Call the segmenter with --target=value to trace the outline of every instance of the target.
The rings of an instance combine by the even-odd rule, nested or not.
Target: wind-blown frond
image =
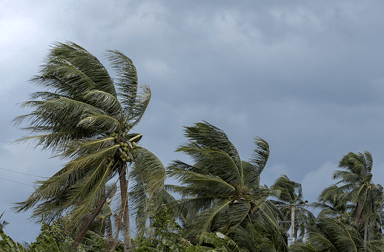
[[[241,166],[241,160],[238,152],[234,145],[230,142],[227,136],[223,131],[216,127],[206,122],[202,123],[196,123],[195,126],[189,127],[185,127],[185,135],[191,143],[193,143],[202,148],[210,149],[215,150],[220,150],[227,154],[231,157],[238,168],[242,181],[243,177],[243,172]]]
[[[122,110],[121,104],[119,102],[117,98],[113,95],[109,93],[99,90],[92,90],[85,95],[84,98],[87,103],[92,105],[106,112],[108,115],[113,116],[118,116],[121,114]]]
[[[219,150],[215,149],[211,149],[196,147],[197,146],[192,144],[190,145],[185,145],[178,148],[177,151],[181,151],[188,154],[188,155],[193,156],[196,161],[194,167],[201,167],[200,173],[210,174],[221,178],[229,183],[234,184],[238,183],[238,185],[242,183],[241,179],[241,175],[239,169],[233,159],[226,152]]]
[[[194,193],[193,191],[197,192],[201,189],[202,192],[205,188],[209,188],[209,192],[214,195],[228,194],[236,190],[235,187],[229,184],[219,177],[210,175],[205,175],[188,171],[183,170],[177,167],[168,167],[168,173],[170,177],[173,177],[182,181],[182,185],[192,185],[196,189],[185,187],[184,192]]]
[[[131,115],[135,104],[137,95],[138,87],[138,81],[137,72],[135,67],[131,59],[130,59],[122,53],[116,50],[108,50],[108,58],[111,63],[112,67],[117,73],[117,80],[116,84],[118,87],[118,94],[121,98],[121,103],[127,115]]]
[[[251,161],[252,164],[254,164],[257,170],[257,174],[260,175],[263,170],[264,169],[269,157],[270,152],[269,150],[269,146],[267,142],[261,138],[260,137],[256,137],[255,139],[255,143],[257,147],[254,151],[253,157]]]
[[[106,138],[96,139],[86,139],[82,140],[74,141],[67,145],[65,145],[64,150],[62,154],[63,157],[75,158],[82,157],[85,155],[113,146],[117,149],[119,146],[114,142],[114,138],[112,137],[104,137]]]
[[[113,82],[105,68],[96,57],[80,46],[71,42],[66,43],[58,43],[53,46],[51,52],[48,56],[45,64],[40,73],[39,79],[43,81],[42,85],[51,88],[56,88],[61,91],[68,91],[74,95],[70,97],[76,97],[78,93],[82,93],[87,90],[96,89],[101,90],[116,95],[116,93]],[[50,83],[50,77],[55,77],[62,81],[61,86],[56,83]],[[89,85],[85,82],[81,81],[81,77],[87,78],[91,81]]]
[[[131,206],[136,217],[136,223],[139,236],[143,234],[146,222],[148,219],[149,215],[153,214],[158,209],[163,202],[165,173],[165,168],[162,163],[154,154],[147,150],[142,148],[136,148],[133,153],[136,157],[130,176],[133,181],[132,189],[129,195],[132,204]]]
[[[215,230],[211,229],[212,222],[217,215],[221,212],[223,212],[228,209],[229,205],[232,202],[229,200],[217,200],[213,202],[213,206],[204,210],[199,213],[195,221],[192,226],[188,227],[186,237],[190,237],[192,238],[196,236],[198,234],[202,232],[208,232],[213,231]]]
[[[88,116],[82,119],[77,125],[77,127],[82,128],[89,130],[91,129],[96,130],[102,131],[108,133],[116,131],[121,127],[120,122],[115,119],[114,118],[107,115],[100,114],[98,115],[94,115]]]
[[[141,86],[139,90],[137,98],[135,102],[135,105],[131,112],[130,116],[128,117],[131,125],[132,125],[132,127],[138,124],[141,120],[148,105],[151,98],[151,91],[149,87],[147,86]]]

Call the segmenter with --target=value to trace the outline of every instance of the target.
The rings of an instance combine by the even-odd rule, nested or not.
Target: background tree
[[[273,191],[275,191],[275,197],[279,200],[271,200],[280,210],[284,215],[285,218],[281,221],[288,221],[291,228],[291,238],[293,238],[293,242],[296,242],[299,233],[301,239],[304,237],[306,228],[315,218],[313,214],[308,210],[306,209],[308,202],[303,200],[303,197],[301,184],[290,180],[286,175],[281,175],[270,188]]]
[[[19,141],[37,140],[36,146],[40,146],[44,149],[50,149],[58,156],[69,160],[64,166],[50,178],[44,181],[39,181],[33,194],[25,201],[17,204],[16,211],[24,211],[34,207],[33,217],[37,217],[39,221],[51,221],[66,213],[71,220],[69,228],[75,228],[89,212],[99,211],[108,198],[103,197],[106,183],[117,176],[120,192],[120,204],[115,211],[116,215],[115,222],[118,232],[122,227],[124,234],[124,251],[130,251],[130,245],[131,237],[130,232],[128,198],[128,167],[144,149],[137,149],[136,144],[141,138],[141,134],[133,134],[129,131],[140,121],[150,100],[150,90],[147,86],[139,87],[136,69],[131,60],[119,51],[108,51],[108,59],[117,74],[116,78],[111,78],[106,69],[96,57],[75,43],[56,43],[52,48],[38,75],[32,81],[46,89],[44,91],[33,93],[30,101],[25,102],[24,106],[30,107],[33,111],[26,115],[20,116],[15,119],[17,123],[28,122],[30,126],[25,128],[36,135],[23,138]],[[151,177],[152,171],[146,175]],[[94,213],[93,218],[98,215]]]
[[[373,161],[372,156],[367,150],[363,153],[356,153],[350,152],[343,157],[339,163],[339,167],[345,170],[336,170],[333,176],[334,179],[340,179],[337,184],[340,184],[340,188],[346,195],[346,199],[352,202],[355,206],[351,214],[354,218],[354,224],[359,227],[364,229],[364,243],[365,245],[369,237],[368,233],[370,224],[375,222],[380,219],[378,215],[378,209],[382,208],[381,204],[383,201],[383,189],[381,185],[375,185],[372,181],[372,173]]]

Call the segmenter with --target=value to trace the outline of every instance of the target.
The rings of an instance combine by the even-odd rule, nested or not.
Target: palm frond
[[[133,64],[132,60],[127,57],[123,53],[116,50],[107,50],[108,59],[111,63],[112,67],[117,73],[117,79],[116,84],[118,87],[118,95],[121,99],[122,104],[126,114],[129,115],[133,115],[132,110],[135,106],[138,89],[138,80],[136,68]]]
[[[85,139],[76,141],[72,141],[66,145],[62,145],[64,146],[61,154],[62,157],[75,158],[83,157],[85,155],[96,152],[103,149],[113,146],[117,149],[120,145],[116,144],[113,137],[103,137],[105,138],[95,139]]]
[[[143,148],[138,148],[133,151],[133,153],[136,157],[130,176],[133,181],[129,195],[130,200],[132,204],[131,206],[136,217],[136,226],[139,236],[143,234],[148,217],[158,209],[163,202],[165,172],[165,168],[160,160],[151,152]]]
[[[110,93],[99,90],[93,90],[84,95],[84,99],[87,103],[92,105],[106,112],[108,115],[119,118],[122,111],[122,108],[120,103],[116,97]]]
[[[185,135],[189,141],[189,142],[193,143],[202,148],[220,150],[227,154],[231,157],[238,168],[241,175],[241,180],[243,177],[243,173],[241,165],[241,160],[238,152],[234,145],[230,142],[226,134],[220,129],[204,121],[203,123],[197,123],[191,127],[185,127]]]
[[[114,118],[107,115],[101,114],[95,114],[86,117],[82,119],[81,120],[77,125],[77,127],[82,128],[85,130],[96,130],[100,132],[104,132],[108,133],[117,131],[120,127],[121,126],[119,122]]]
[[[129,116],[128,114],[129,123],[132,127],[138,124],[141,120],[148,105],[151,98],[151,91],[149,87],[144,85],[145,86],[141,86],[137,95],[134,107],[131,110]]]
[[[43,67],[38,77],[32,80],[42,81],[38,84],[61,91],[71,93],[71,97],[77,97],[78,93],[82,93],[82,91],[95,89],[104,91],[116,96],[116,92],[111,78],[105,68],[96,57],[80,46],[72,42],[66,43],[57,43],[53,46],[51,51],[46,60],[46,64]],[[81,78],[90,80],[89,84],[85,82]],[[54,83],[55,79],[57,79],[62,83]],[[78,85],[73,85],[75,83]]]
[[[235,187],[229,184],[219,177],[218,176],[206,175],[201,174],[189,171],[186,171],[181,168],[177,167],[168,167],[168,170],[167,174],[171,177],[181,180],[182,185],[186,185],[183,190],[184,193],[189,194],[194,194],[192,193],[202,194],[198,192],[204,192],[204,188],[209,188],[209,192],[214,195],[227,195],[236,190]],[[178,192],[182,192],[181,190]]]
[[[193,156],[196,162],[194,167],[201,167],[200,171],[206,174],[210,174],[221,178],[231,184],[241,184],[241,174],[239,169],[233,159],[229,155],[223,151],[215,149],[210,149],[197,147],[194,145],[186,145],[178,147],[178,151],[186,153],[191,156]],[[181,164],[183,168],[186,168],[184,164]]]
[[[258,175],[260,175],[263,170],[264,169],[269,157],[270,152],[268,143],[266,141],[259,137],[256,137],[255,139],[255,143],[257,147],[254,151],[253,157],[251,161],[252,164],[256,167]]]
[[[231,200],[216,200],[211,208],[208,208],[200,212],[197,217],[195,222],[192,226],[188,227],[188,231],[187,232],[186,237],[196,237],[196,235],[201,233],[202,232],[210,232],[211,230],[211,226],[212,222],[217,215],[221,212],[223,212],[228,209],[229,205],[231,202]]]

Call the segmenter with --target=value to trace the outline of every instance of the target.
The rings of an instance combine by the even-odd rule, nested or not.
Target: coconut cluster
[[[107,161],[110,163],[111,162],[113,163],[112,164],[116,161],[120,159],[123,162],[129,162],[133,161],[134,157],[130,152],[133,149],[137,146],[136,142],[139,141],[142,135],[138,134],[131,138],[132,139],[127,140],[124,138],[120,138],[119,134],[115,132],[110,133],[110,137],[112,137],[115,139],[115,143],[118,143],[120,145],[120,155],[118,156],[113,157],[109,157]],[[121,140],[126,140],[126,142]],[[122,142],[117,142],[120,140]],[[129,125],[127,124],[127,126],[131,126]]]
[[[119,136],[117,133],[113,132],[109,135],[112,137],[117,141]]]
[[[127,162],[131,161],[131,157],[130,159],[128,152],[129,153],[128,143],[124,142],[120,142],[120,147],[122,151],[122,155],[121,153],[120,157],[123,162]]]
[[[107,162],[109,166],[113,166],[115,163],[115,159],[111,156],[110,155],[107,159]]]

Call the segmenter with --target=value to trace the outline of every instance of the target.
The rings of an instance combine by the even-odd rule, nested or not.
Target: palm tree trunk
[[[365,220],[364,227],[364,247],[366,247],[368,232],[368,220]]]
[[[131,250],[131,240],[130,227],[129,218],[128,197],[128,187],[129,173],[127,177],[127,169],[125,165],[121,168],[119,179],[120,179],[121,199],[123,210],[123,222],[124,242],[124,252],[130,252]]]
[[[78,233],[76,238],[73,242],[71,246],[71,249],[75,249],[85,236],[87,231],[88,231],[89,227],[94,220],[100,212],[108,197],[110,193],[109,191],[109,193],[103,196],[99,201],[94,211],[87,221]]]
[[[291,205],[291,236],[293,240],[293,244],[297,243],[296,242],[296,238],[295,225],[295,205]]]

